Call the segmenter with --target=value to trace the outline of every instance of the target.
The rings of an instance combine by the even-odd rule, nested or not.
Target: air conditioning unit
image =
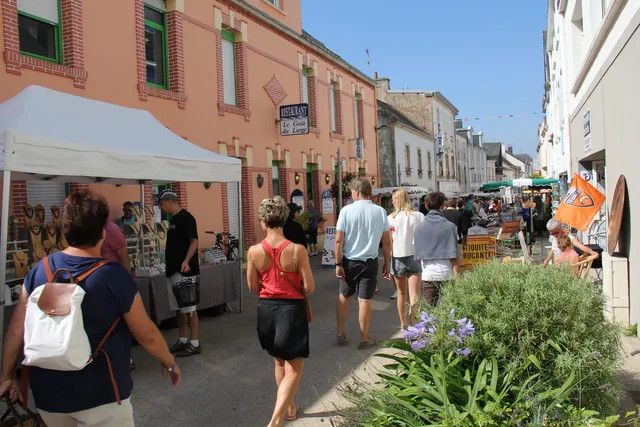
[[[616,255],[611,256],[607,252],[603,252],[602,256],[603,274],[603,293],[607,300],[605,310],[607,317],[628,327],[630,320],[628,258]]]

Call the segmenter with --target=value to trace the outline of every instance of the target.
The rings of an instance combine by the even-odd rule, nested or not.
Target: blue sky
[[[476,131],[484,131],[485,141],[500,141],[514,146],[514,152],[527,152],[535,158],[538,123],[542,120],[541,109],[544,82],[542,32],[546,26],[546,1],[540,0],[302,0],[303,28],[362,71],[369,74],[365,50],[370,50],[371,72],[391,78],[391,89],[420,89],[441,91],[460,111],[458,118],[469,118],[538,112],[535,116],[474,121],[469,122]]]

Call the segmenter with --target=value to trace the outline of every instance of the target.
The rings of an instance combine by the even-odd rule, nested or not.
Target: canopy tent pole
[[[239,288],[239,312],[243,312],[244,300],[243,294],[242,265],[244,258],[244,239],[243,224],[242,199],[241,180],[237,183],[238,189],[238,201],[239,223],[239,259],[240,279],[238,284]]]
[[[140,251],[138,259],[140,266],[145,266],[144,239],[144,225],[146,222],[146,215],[144,201],[144,189],[144,185],[142,182],[140,185],[140,197],[141,203],[140,201],[142,220],[140,228],[140,246],[139,244]],[[137,219],[140,221],[140,218]]]
[[[11,171],[5,170],[3,176],[2,208],[1,213],[1,221],[0,225],[1,229],[0,238],[1,245],[0,246],[0,277],[2,280],[3,287],[0,293],[0,300],[3,306],[6,302],[4,299],[5,294],[6,278],[7,248],[8,229],[9,217],[9,206],[11,186]],[[3,317],[0,315],[0,328],[2,328]]]

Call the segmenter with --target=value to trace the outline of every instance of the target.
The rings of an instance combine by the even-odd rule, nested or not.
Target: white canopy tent
[[[433,191],[426,188],[417,186],[400,186],[396,187],[387,187],[375,189],[372,190],[372,195],[377,196],[381,196],[390,195],[396,190],[402,190],[406,191],[409,195],[416,195],[420,196],[428,194]],[[449,192],[445,192],[445,197],[454,197],[454,194]]]
[[[6,280],[7,235],[11,179],[22,180],[48,180],[88,183],[141,184],[141,200],[144,204],[143,184],[173,182],[241,182],[241,160],[209,151],[193,144],[170,131],[147,111],[130,108],[59,92],[39,86],[29,86],[14,97],[0,104],[0,169],[3,173],[0,261],[0,278],[4,284]],[[242,310],[242,292],[240,292],[240,307]],[[0,292],[0,300],[4,300],[4,292]],[[242,246],[242,230],[239,237]],[[240,205],[241,194],[237,194]]]

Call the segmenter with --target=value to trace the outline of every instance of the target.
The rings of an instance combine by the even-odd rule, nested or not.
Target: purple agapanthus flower
[[[456,354],[461,356],[466,357],[471,353],[471,350],[468,348],[464,348],[466,349],[456,349],[455,352]]]
[[[450,329],[452,330],[448,331],[448,335],[451,337],[453,337],[457,334],[456,333],[455,329]]]
[[[422,328],[418,328],[413,326],[409,326],[404,332],[404,338],[408,340],[414,340],[418,338],[424,333],[424,329]]]
[[[422,321],[427,323],[433,323],[437,322],[437,319],[435,318],[430,317],[427,312],[422,312],[421,317]]]
[[[423,348],[427,346],[428,342],[429,341],[425,339],[423,340],[417,340],[412,342],[411,347],[414,350],[418,350]]]

